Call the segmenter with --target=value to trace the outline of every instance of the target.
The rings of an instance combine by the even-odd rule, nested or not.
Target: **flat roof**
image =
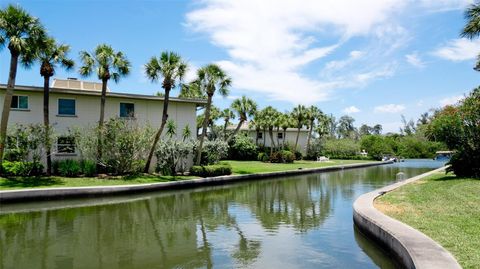
[[[106,95],[108,97],[123,98],[134,99],[147,100],[151,100],[164,101],[164,97],[152,95],[136,94],[125,93],[113,92],[107,92]],[[60,88],[54,88],[50,87],[50,93],[56,93],[77,95],[92,96],[101,96],[101,91],[85,90],[70,89]],[[168,101],[174,102],[189,103],[193,103],[199,105],[203,105],[207,103],[207,101],[203,99],[195,98],[186,98],[170,97]],[[43,87],[34,86],[16,85],[14,91],[22,91],[39,92],[43,92]],[[6,90],[6,84],[0,84],[0,90]]]

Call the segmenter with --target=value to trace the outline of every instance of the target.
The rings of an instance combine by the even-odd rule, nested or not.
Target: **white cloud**
[[[463,9],[470,4],[471,4],[475,1],[473,0],[421,0],[420,3],[425,7],[435,12],[453,10]]]
[[[377,40],[382,39],[389,45],[381,49],[396,48],[401,42],[393,46],[389,37],[403,35],[403,28],[393,24],[389,21],[407,2],[400,0],[367,0],[363,1],[333,0],[324,1],[306,0],[300,4],[294,0],[261,1],[247,0],[230,1],[214,0],[204,0],[186,15],[186,26],[193,31],[207,34],[213,44],[226,50],[230,58],[219,62],[233,78],[234,87],[241,89],[265,94],[271,98],[289,101],[293,103],[312,103],[327,99],[333,89],[351,83],[353,73],[345,77],[326,80],[307,75],[301,70],[308,65],[329,55],[353,36],[369,36]],[[359,79],[364,81],[384,76],[384,60],[381,65],[361,70]],[[364,54],[361,50],[353,50],[348,57],[353,60],[362,58]],[[321,40],[331,40],[328,43]],[[394,38],[395,43],[400,40]],[[327,39],[321,37],[327,35]]]
[[[457,95],[455,96],[447,97],[440,100],[439,103],[441,104],[442,108],[443,106],[452,105],[456,104],[458,101],[464,98],[465,97],[461,95]]]
[[[464,38],[456,39],[452,40],[442,47],[433,52],[434,55],[441,58],[453,61],[461,61],[475,59],[479,53],[480,49],[480,39],[475,40],[471,40]]]
[[[194,63],[188,62],[188,69],[185,75],[183,80],[187,83],[192,81],[196,79],[197,78],[197,74],[198,66]]]
[[[345,107],[347,108],[343,109],[343,112],[347,114],[352,114],[360,112],[361,110],[354,106],[349,106],[351,107]]]
[[[413,52],[415,53],[405,55],[405,58],[408,63],[417,68],[424,68],[426,65],[419,57],[417,52]]]
[[[387,104],[385,105],[377,106],[374,108],[374,112],[379,113],[398,113],[406,109],[404,105],[396,104]]]

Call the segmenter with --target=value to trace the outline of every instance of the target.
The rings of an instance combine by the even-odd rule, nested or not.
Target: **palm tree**
[[[205,117],[203,123],[202,132],[197,153],[196,164],[199,165],[201,160],[201,155],[203,144],[207,130],[208,123],[210,118],[210,111],[214,94],[218,91],[222,96],[228,96],[228,88],[231,84],[231,78],[218,66],[214,64],[210,64],[199,69],[197,73],[197,82],[202,93],[207,94],[207,102],[205,112]]]
[[[57,44],[56,40],[52,38],[47,38],[41,45],[38,54],[38,60],[40,63],[40,74],[44,79],[44,85],[43,108],[44,115],[45,137],[46,156],[47,164],[47,175],[51,175],[51,146],[49,142],[50,125],[49,122],[49,92],[50,78],[55,74],[55,70],[59,65],[69,71],[74,65],[74,61],[66,56],[70,50],[70,47],[65,44]]]
[[[292,119],[288,113],[284,113],[286,114],[282,114],[279,118],[279,125],[280,127],[283,131],[283,140],[282,149],[285,145],[286,137],[286,130],[292,126]]]
[[[259,112],[260,121],[265,129],[268,129],[269,134],[271,143],[270,148],[271,155],[276,147],[273,136],[273,130],[275,126],[275,122],[278,117],[279,117],[279,113],[276,109],[271,106],[268,106]]]
[[[307,117],[307,111],[306,107],[302,105],[298,105],[298,106],[294,108],[291,115],[293,119],[295,125],[297,129],[297,133],[296,140],[294,148],[294,151],[297,151],[299,137],[301,128],[305,125],[306,115]]]
[[[468,37],[466,38],[472,39],[480,36],[480,3],[475,3],[477,4],[473,4],[468,7],[465,13],[465,17],[467,21],[467,23],[461,33],[462,38],[463,37]]]
[[[314,128],[315,120],[319,118],[320,118],[321,114],[322,114],[321,110],[316,107],[312,105],[307,110],[307,118],[309,130],[309,132],[307,140],[307,153],[309,153],[312,134]]]
[[[161,125],[155,136],[154,140],[145,165],[144,172],[148,173],[154,152],[168,119],[168,109],[170,92],[176,85],[177,80],[181,81],[183,78],[187,70],[187,65],[178,54],[171,52],[162,52],[159,58],[153,56],[148,63],[144,66],[146,75],[152,82],[156,82],[161,78],[163,78],[162,87],[164,90],[164,101]]]
[[[100,112],[98,128],[99,129],[97,151],[97,172],[102,171],[101,157],[102,159],[102,137],[104,120],[107,84],[111,78],[114,82],[118,83],[121,77],[128,75],[130,72],[130,63],[122,52],[115,52],[111,46],[106,44],[100,44],[95,49],[93,53],[82,51],[80,53],[80,57],[83,64],[79,71],[80,75],[85,76],[90,76],[94,71],[102,83],[102,87],[100,107]]]
[[[237,114],[239,118],[239,122],[233,134],[228,138],[227,142],[231,140],[238,132],[241,128],[242,124],[248,120],[248,117],[252,117],[255,113],[257,109],[257,105],[255,101],[245,96],[242,96],[242,97],[234,100],[231,105],[231,109],[235,111]]]
[[[45,30],[37,18],[33,17],[22,8],[12,5],[8,5],[4,10],[0,10],[0,46],[7,44],[11,56],[9,74],[0,123],[0,170],[1,170],[5,145],[7,130],[12,98],[14,90],[19,57],[23,56],[26,54],[35,55],[39,42],[45,38]],[[27,66],[32,63],[32,57],[26,57],[21,63]]]
[[[231,119],[235,119],[235,113],[231,110],[229,108],[225,108],[221,113],[221,117],[223,118],[224,122],[224,126],[223,130],[224,136],[224,140],[228,142],[230,140],[228,139],[227,141],[227,128],[229,123]]]
[[[467,19],[467,23],[461,33],[461,37],[466,37],[470,39],[472,39],[480,36],[480,3],[469,5],[471,6],[467,9],[465,13],[465,18]],[[480,71],[480,54],[477,58],[477,60],[476,64],[474,68],[476,71]]]

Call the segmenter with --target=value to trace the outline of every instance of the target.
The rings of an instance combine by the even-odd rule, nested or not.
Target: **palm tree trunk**
[[[280,148],[280,141],[278,137],[279,132],[280,134],[279,129],[281,129],[277,126],[276,132],[277,136],[277,147]]]
[[[226,119],[225,121],[223,130],[224,134],[224,139],[228,144],[229,139],[227,139],[227,134],[226,129],[227,131],[228,122]]]
[[[283,137],[283,141],[282,148],[286,147],[285,146],[286,136],[286,129],[283,129],[283,134],[284,132]]]
[[[212,99],[212,95],[208,95],[204,121],[203,124],[202,133],[200,139],[199,146],[197,150],[197,152],[196,165],[200,165],[201,160],[201,156],[203,144],[206,135],[208,123],[209,122]]]
[[[51,157],[50,131],[49,118],[49,81],[50,77],[48,76],[44,76],[44,88],[43,107],[44,117],[45,139],[46,159],[47,167],[46,171],[47,177],[51,175],[52,162]]]
[[[299,134],[300,134],[301,127],[296,128],[298,129],[297,132],[296,140],[295,144],[294,151],[297,151],[298,142],[299,138]]]
[[[241,126],[244,122],[243,120],[240,120],[237,126],[232,135],[230,135],[226,142],[228,143],[238,132],[240,130]],[[258,134],[257,136],[257,145],[258,143]]]
[[[273,135],[273,128],[269,128],[269,134],[271,142],[270,148],[271,150],[270,149],[270,154],[271,156],[275,147],[275,145]]]
[[[310,124],[310,128],[307,141],[307,153],[309,152],[311,139],[313,128],[314,121],[311,121]]]
[[[7,135],[7,129],[10,111],[13,93],[14,91],[16,75],[18,63],[19,54],[11,51],[11,57],[9,75],[6,92],[5,91],[4,103],[3,107],[1,120],[0,125],[0,171],[2,171],[3,167],[2,165],[5,146]]]
[[[258,148],[258,141],[259,137],[258,139],[259,135],[259,131],[260,130],[256,129],[256,145]]]
[[[263,140],[263,146],[265,149],[266,143],[266,130],[264,127],[263,132],[262,138]]]
[[[144,168],[144,173],[148,173],[155,149],[162,134],[165,126],[168,119],[168,109],[169,99],[170,87],[166,87],[165,89],[164,104],[163,109],[161,126],[160,127],[156,134],[151,148]]]
[[[103,168],[101,162],[103,154],[103,129],[105,112],[106,94],[108,79],[102,79],[102,89],[101,96],[100,111],[100,115],[98,127],[98,134],[97,155],[97,173],[103,172]]]

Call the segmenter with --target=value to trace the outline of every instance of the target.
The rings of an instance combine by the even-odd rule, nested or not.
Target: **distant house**
[[[101,83],[82,81],[74,79],[54,79],[50,92],[49,111],[50,122],[54,129],[58,138],[52,150],[52,159],[57,159],[67,156],[77,156],[74,139],[67,136],[69,128],[78,127],[96,126],[99,120],[100,108]],[[161,122],[164,98],[159,96],[112,92],[107,89],[105,113],[105,120],[116,117],[138,122],[141,126],[148,124],[157,129]],[[16,86],[12,100],[9,126],[17,124],[43,124],[43,87],[29,86]],[[182,130],[187,125],[194,131],[196,127],[196,108],[207,103],[203,100],[193,99],[170,98],[168,113],[170,119],[176,122],[178,130]],[[6,85],[0,83],[0,101],[3,105]]]
[[[257,130],[251,126],[249,122],[245,122],[240,128],[240,131],[247,134],[257,145],[263,145],[269,147],[272,145],[270,136],[268,130]],[[284,132],[283,128],[277,132],[276,127],[273,131],[273,141],[275,145],[279,144],[281,145],[285,143],[293,147],[295,144],[296,139],[298,130],[297,128],[289,128]],[[301,128],[298,143],[298,150],[304,154],[306,153],[306,148],[309,130],[305,128]],[[237,125],[231,125],[227,127],[227,130],[234,131]]]

